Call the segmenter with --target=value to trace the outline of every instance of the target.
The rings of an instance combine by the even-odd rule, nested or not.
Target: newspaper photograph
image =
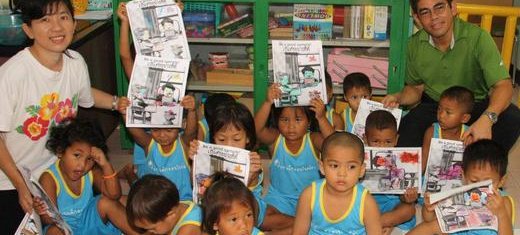
[[[385,148],[365,147],[365,166],[366,168],[365,175],[361,180],[362,185],[372,193],[377,194],[404,194],[407,188],[412,188],[416,187],[420,193],[421,187],[421,155],[422,149],[419,147],[414,148],[406,147]]]
[[[193,202],[200,203],[201,196],[202,196],[207,188],[211,185],[210,176],[217,172],[227,172],[243,182],[247,186],[250,167],[250,162],[249,151],[242,149],[233,147],[211,144],[199,141],[199,146],[193,162]]]
[[[47,208],[47,213],[57,227],[63,231],[65,235],[71,235],[72,231],[69,225],[65,222],[60,213],[56,205],[52,201],[43,188],[33,176],[30,170],[26,168],[20,170],[23,177],[28,188],[33,196],[34,197],[38,197],[46,204]],[[39,217],[36,213],[32,213],[27,220],[29,222],[28,225],[30,228],[32,225],[40,226],[38,229],[41,231],[41,222]],[[24,234],[32,234],[30,233],[21,233]]]
[[[402,110],[397,108],[392,109],[384,108],[383,104],[375,101],[365,99],[361,99],[357,113],[355,117],[354,123],[353,125],[352,132],[358,136],[363,139],[364,138],[365,128],[366,119],[370,113],[376,110],[385,110],[391,113],[395,117],[397,124],[398,129],[399,125],[402,114]]]
[[[137,55],[181,59],[190,59],[191,57],[185,32],[185,29],[180,8],[176,5],[174,0],[136,0],[128,2],[126,6],[132,35]]]
[[[274,82],[279,84],[282,92],[282,98],[275,100],[275,107],[294,106],[307,106],[313,98],[321,98],[325,104],[328,102],[326,89],[322,42],[318,40],[272,40],[273,66]]]
[[[181,99],[185,94],[186,84],[189,66],[189,61],[185,60],[174,60],[163,58],[157,58],[145,56],[138,56],[135,60],[127,96],[130,102],[130,104],[127,110],[126,121],[127,127],[182,127],[183,108],[180,104]]]
[[[492,180],[488,180],[457,188],[448,192],[435,193],[443,195],[436,195],[437,198],[441,198],[441,201],[436,204],[435,211],[442,233],[453,233],[467,230],[482,229],[490,229],[498,231],[498,219],[486,206],[488,196],[492,194]]]
[[[423,188],[425,192],[433,192],[433,193],[447,190],[452,188],[456,188],[462,186],[462,161],[464,146],[462,142],[458,141],[435,138],[432,138],[430,146],[428,161],[425,171],[425,183]]]
[[[32,213],[26,213],[22,221],[17,229],[15,233],[15,235],[41,235],[43,234],[41,221],[39,216],[34,212]]]

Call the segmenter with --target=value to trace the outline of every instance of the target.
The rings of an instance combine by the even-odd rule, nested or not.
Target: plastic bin
[[[26,40],[26,36],[22,29],[22,23],[21,15],[17,14],[10,14],[7,12],[0,12],[0,45],[15,46],[23,44]]]
[[[185,2],[184,7],[184,13],[193,12],[214,12],[215,18],[214,22],[215,24],[215,29],[219,27],[221,21],[223,4],[221,3],[201,2]]]

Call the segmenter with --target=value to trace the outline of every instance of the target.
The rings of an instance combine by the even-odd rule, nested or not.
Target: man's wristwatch
[[[484,111],[482,115],[484,115],[488,117],[494,125],[497,122],[498,118],[498,117],[497,113],[489,111]]]

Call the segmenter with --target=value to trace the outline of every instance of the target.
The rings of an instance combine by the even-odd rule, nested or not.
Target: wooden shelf
[[[245,92],[253,92],[253,89],[254,90],[252,86],[246,86],[222,84],[210,84],[205,81],[192,81],[188,80],[187,86],[187,90],[194,91],[224,91]]]
[[[191,43],[195,43],[214,44],[253,44],[253,39],[251,38],[244,39],[242,38],[220,38],[217,37],[213,38],[188,38],[188,42]]]
[[[362,39],[333,39],[335,40],[322,41],[323,45],[329,47],[344,47],[348,46],[353,47],[378,47],[389,48],[390,44],[389,40],[381,41]],[[245,38],[247,39],[239,38],[220,38],[216,37],[214,38],[188,38],[189,43],[214,44],[253,44],[254,42],[252,38]],[[276,39],[279,40],[292,40],[290,39]],[[269,44],[272,42],[269,40]]]

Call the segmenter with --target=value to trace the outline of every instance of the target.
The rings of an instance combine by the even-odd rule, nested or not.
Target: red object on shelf
[[[333,11],[333,24],[336,25],[344,25],[344,16],[345,18],[344,11],[344,6],[334,6]]]
[[[237,10],[234,4],[226,4],[224,7],[226,12],[230,19],[234,19],[238,17],[239,15]]]

